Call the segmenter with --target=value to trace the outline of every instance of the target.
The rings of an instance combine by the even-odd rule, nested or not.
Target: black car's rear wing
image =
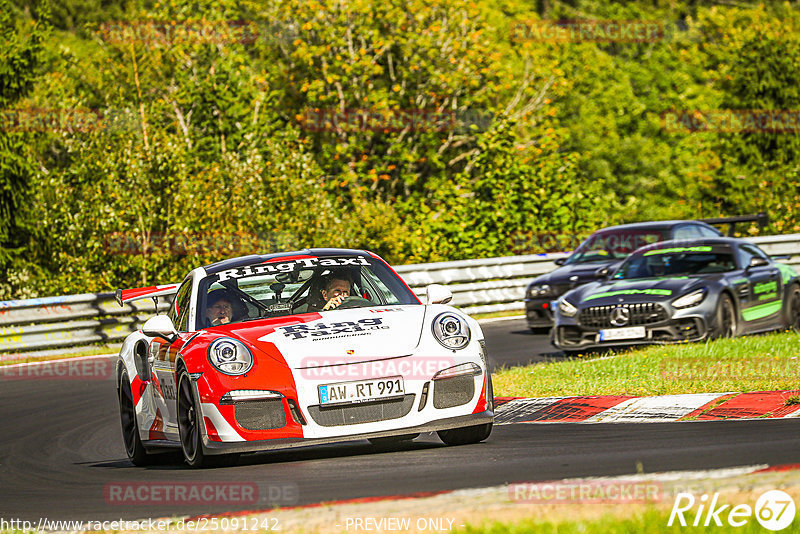
[[[768,214],[762,212],[756,214],[739,216],[696,219],[711,225],[728,225],[728,236],[733,238],[735,230],[735,224],[740,223],[757,222],[759,226],[759,229],[764,229],[769,222]]]

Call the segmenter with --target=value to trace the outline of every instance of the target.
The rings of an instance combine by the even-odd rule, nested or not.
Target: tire
[[[488,438],[492,430],[493,422],[479,425],[439,431],[437,433],[440,439],[447,445],[461,445],[477,443]]]
[[[388,447],[396,445],[406,441],[410,441],[414,439],[419,436],[419,433],[413,433],[411,434],[406,434],[402,435],[392,436],[373,438],[368,439],[371,444],[378,447]]]
[[[714,322],[711,331],[711,339],[726,338],[731,338],[736,336],[737,324],[736,310],[730,297],[726,294],[722,294],[719,298],[714,318]]]
[[[127,372],[123,372],[120,377],[119,395],[120,415],[123,439],[127,455],[131,462],[136,466],[145,466],[153,464],[153,455],[147,453],[140,437],[131,388]]]
[[[790,290],[788,301],[786,323],[788,328],[800,333],[800,286],[796,285],[793,285]]]
[[[179,375],[178,384],[177,407],[179,434],[181,449],[185,463],[193,468],[214,467],[224,467],[236,464],[239,458],[239,454],[216,455],[212,456],[206,455],[203,447],[202,440],[201,426],[202,422],[199,408],[195,400],[190,376],[183,370]]]

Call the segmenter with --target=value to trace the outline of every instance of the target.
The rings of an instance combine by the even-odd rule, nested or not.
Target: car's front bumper
[[[553,326],[554,318],[552,310],[551,303],[556,297],[550,297],[546,298],[528,298],[524,299],[526,315],[526,320],[529,328],[535,329],[544,328],[549,328]]]
[[[640,338],[628,339],[600,340],[600,334],[601,328],[588,328],[574,322],[567,324],[560,323],[554,328],[552,339],[554,345],[559,349],[572,351],[577,350],[637,345],[679,343],[700,341],[708,337],[709,331],[709,325],[703,317],[695,316],[674,318],[654,324],[644,325],[645,331],[645,336]]]
[[[429,422],[421,425],[367,433],[357,433],[338,436],[315,438],[281,438],[255,441],[227,442],[211,441],[207,436],[203,436],[203,444],[206,454],[214,455],[218,454],[241,453],[277,450],[366,439],[444,430],[492,423],[494,419],[494,413],[491,409],[479,413],[446,418]]]

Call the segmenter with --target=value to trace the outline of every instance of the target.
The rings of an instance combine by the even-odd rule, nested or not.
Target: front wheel
[[[796,332],[800,332],[800,286],[794,285],[790,290],[787,311],[787,327],[796,331]]]
[[[130,383],[127,373],[123,372],[120,378],[119,399],[122,433],[127,455],[132,463],[137,466],[144,466],[152,464],[153,459],[153,455],[147,453],[140,437]]]
[[[488,438],[492,430],[493,422],[484,424],[467,427],[438,431],[437,433],[440,439],[447,445],[461,445],[477,443]]]
[[[724,294],[719,297],[715,314],[713,326],[711,332],[711,337],[715,339],[718,338],[730,338],[735,337],[737,328],[737,322],[735,308],[731,299],[728,295]]]

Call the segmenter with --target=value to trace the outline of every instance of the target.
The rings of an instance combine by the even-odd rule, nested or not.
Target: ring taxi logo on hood
[[[303,258],[281,263],[271,263],[224,270],[219,273],[219,282],[231,279],[240,278],[263,274],[267,274],[285,272],[292,272],[300,268],[352,266],[369,266],[370,264],[366,258],[360,257],[342,258]]]
[[[282,332],[285,336],[291,339],[301,339],[309,337],[316,338],[321,338],[344,334],[362,332],[367,333],[373,330],[388,329],[389,327],[382,324],[382,318],[369,318],[356,321],[351,321],[328,323],[303,324],[290,326],[280,327],[276,329]]]

